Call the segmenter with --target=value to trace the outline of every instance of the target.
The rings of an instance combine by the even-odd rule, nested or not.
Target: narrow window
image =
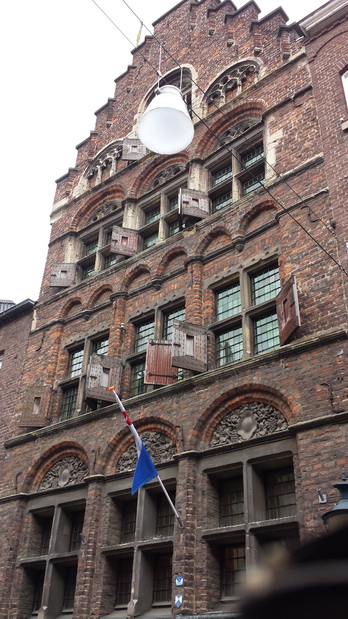
[[[172,571],[172,554],[154,555],[154,567],[153,590],[153,602],[156,603],[165,602],[170,603],[171,599]]]
[[[136,519],[137,500],[133,500],[131,501],[125,501],[123,504],[122,525],[121,532],[121,542],[123,543],[133,541],[135,537]]]
[[[222,549],[221,574],[221,597],[224,598],[238,595],[239,591],[239,586],[245,582],[245,545],[234,545],[232,546],[227,546]]]
[[[78,386],[74,386],[70,388],[64,389],[63,396],[62,408],[61,413],[61,420],[68,419],[72,417],[76,409],[77,398],[78,392]]]
[[[118,561],[117,577],[116,598],[116,606],[124,606],[128,604],[131,598],[132,572],[133,562],[133,558],[123,558]]]
[[[43,519],[42,526],[41,550],[40,554],[42,555],[46,555],[48,554],[51,535],[53,519],[53,517],[48,517]]]
[[[44,580],[45,573],[44,570],[41,570],[36,573],[33,600],[33,612],[38,612],[41,606],[43,590]]]
[[[243,477],[237,477],[220,481],[220,526],[230,526],[239,524],[244,521],[244,506],[243,483]]]
[[[95,353],[101,355],[107,355],[108,351],[108,347],[109,339],[110,338],[106,337],[99,340],[95,340],[93,343],[93,353]]]
[[[243,338],[242,327],[238,326],[217,335],[216,338],[216,362],[218,367],[230,363],[240,360],[243,355]]]
[[[232,192],[230,191],[218,197],[212,199],[212,211],[215,212],[227,206],[229,206],[232,202]]]
[[[68,373],[69,378],[72,378],[81,374],[82,368],[84,350],[85,349],[81,348],[74,351],[70,352],[69,358],[69,362]]]
[[[268,519],[278,518],[295,515],[296,513],[295,488],[294,472],[292,467],[286,467],[284,468],[270,471],[266,471],[264,476],[265,482],[266,508],[266,514]]]
[[[136,326],[135,341],[135,352],[140,352],[146,349],[148,340],[154,338],[154,323],[153,319],[143,323]]]
[[[131,396],[137,395],[142,393],[146,390],[146,386],[144,383],[145,361],[132,365],[131,376]]]
[[[171,311],[164,313],[163,332],[163,338],[166,340],[172,340],[173,336],[173,326],[174,320],[178,320],[182,321],[185,320],[185,308],[181,307]]]
[[[279,270],[277,266],[270,266],[251,276],[252,302],[255,305],[275,298],[280,290]]]
[[[84,516],[84,512],[80,511],[78,512],[74,512],[72,518],[71,528],[70,543],[70,551],[77,550],[81,547],[81,536],[83,528]]]
[[[268,350],[271,350],[279,346],[279,332],[277,314],[273,311],[272,313],[254,320],[254,350],[255,354],[259,354]]]
[[[174,527],[174,516],[173,512],[165,495],[161,494],[162,495],[158,495],[157,502],[157,525],[156,530],[158,535],[163,536],[169,536],[173,535]],[[169,495],[173,503],[175,502],[175,493],[170,491]]]
[[[70,610],[73,608],[74,602],[76,584],[77,572],[77,566],[69,566],[66,568],[65,581],[65,586],[63,604],[63,610]]]
[[[233,316],[241,311],[241,305],[240,286],[238,281],[222,289],[216,293],[216,316],[217,320],[223,320],[232,316]]]
[[[158,235],[158,231],[155,232],[145,237],[144,238],[144,250],[153,246],[157,243]]]

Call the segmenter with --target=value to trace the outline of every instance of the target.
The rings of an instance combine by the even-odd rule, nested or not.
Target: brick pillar
[[[178,608],[174,607],[173,611],[174,615],[187,614],[194,614],[196,607],[196,601],[195,597],[196,585],[196,575],[195,571],[196,559],[195,555],[196,549],[196,514],[197,508],[196,485],[196,456],[191,452],[180,454],[179,462],[176,495],[176,507],[181,519],[184,523],[184,527],[182,530],[176,523],[173,559],[173,605],[175,601],[175,595],[179,594],[183,596],[183,601],[182,606]],[[177,575],[183,578],[183,586],[176,586],[176,580]]]
[[[20,546],[22,539],[23,522],[27,501],[27,495],[18,494],[14,500],[2,505],[3,523],[6,523],[1,527],[2,535],[2,551],[0,561],[0,618],[14,617],[18,617],[18,583],[16,583],[16,578],[21,580],[22,574],[16,567],[16,559],[20,554]],[[13,594],[14,604],[11,604],[11,598]],[[17,506],[13,505],[17,500]]]
[[[120,357],[122,354],[125,332],[124,321],[125,323],[125,316],[126,302],[125,298],[126,292],[120,291],[112,295],[113,304],[112,327],[110,331],[109,344],[109,356]]]
[[[188,270],[188,288],[186,296],[186,320],[194,324],[203,324],[203,293],[202,289],[203,275],[203,271],[202,256],[193,256],[184,263]]]
[[[89,609],[93,607],[93,601],[96,591],[100,586],[98,575],[96,572],[97,544],[99,533],[100,524],[102,517],[102,504],[104,485],[104,476],[99,474],[88,477],[84,480],[88,483],[88,491],[86,501],[86,506],[83,530],[83,542],[80,547],[78,566],[78,572],[75,595],[74,614],[74,618],[85,619],[90,619]]]

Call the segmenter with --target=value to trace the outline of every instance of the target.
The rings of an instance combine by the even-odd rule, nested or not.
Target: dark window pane
[[[53,517],[44,518],[44,519],[42,523],[42,530],[41,551],[40,555],[44,555],[48,554],[52,527]]]
[[[251,276],[252,302],[255,305],[269,300],[274,298],[280,290],[279,270],[277,266],[270,266],[254,275]]]
[[[295,486],[294,473],[292,467],[283,468],[271,471],[266,471],[264,476],[265,482],[266,508],[266,517],[269,519],[278,518],[295,515],[296,513]]]
[[[173,535],[174,527],[174,514],[165,495],[159,495],[157,501],[157,525],[156,530],[158,535],[165,536],[169,536]],[[175,505],[175,493],[171,492],[168,494]]]
[[[36,573],[35,582],[35,584],[33,600],[33,612],[37,612],[40,609],[42,601],[42,597],[44,581],[45,571],[41,570]]]
[[[77,566],[70,566],[66,568],[65,581],[65,586],[63,604],[63,610],[72,609],[74,604],[74,600],[76,584],[77,570]]]
[[[113,253],[106,256],[105,255],[104,264],[105,269],[108,268],[116,263],[117,257],[117,255]]]
[[[131,598],[132,573],[133,559],[131,558],[125,558],[118,561],[117,577],[116,598],[116,606],[123,606],[127,605]]]
[[[121,542],[126,542],[133,541],[135,536],[136,520],[136,516],[137,500],[123,502],[123,509],[122,521],[121,538]]]
[[[239,524],[244,521],[244,506],[243,485],[243,481],[242,477],[238,477],[220,481],[220,526],[229,526]]]
[[[153,602],[166,602],[170,603],[171,599],[172,579],[172,554],[166,554],[162,555],[154,555],[154,568],[153,591]]]
[[[157,231],[145,237],[144,238],[144,249],[146,249],[156,244],[157,242],[158,237],[158,233]]]
[[[82,268],[82,280],[84,280],[94,275],[95,271],[94,267],[94,263],[92,263]]]
[[[241,311],[241,305],[240,286],[239,282],[237,282],[232,284],[227,287],[217,291],[216,296],[216,314],[217,320],[222,320],[233,316],[237,314]]]
[[[146,390],[146,386],[144,383],[145,361],[139,363],[132,366],[131,375],[131,395],[137,395],[142,393]]]
[[[273,313],[255,320],[254,325],[254,350],[255,354],[259,354],[265,351],[270,350],[279,346],[279,334],[277,314]]]
[[[63,397],[62,407],[60,419],[62,420],[71,418],[76,408],[77,396],[78,392],[78,388],[79,387],[75,386],[64,390]]]
[[[241,161],[244,167],[249,167],[255,163],[262,160],[264,156],[264,151],[263,144],[259,144],[246,152],[242,154]]]
[[[222,549],[221,574],[221,597],[229,597],[239,595],[239,585],[245,582],[245,545],[236,545],[234,546],[228,546]]]
[[[85,244],[85,255],[89,255],[94,254],[98,245],[98,241],[97,239]]]
[[[70,551],[77,550],[81,547],[81,535],[83,528],[84,516],[84,512],[74,512],[72,518],[71,532],[70,541]]]

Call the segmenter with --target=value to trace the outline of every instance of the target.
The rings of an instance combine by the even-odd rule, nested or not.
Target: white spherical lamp
[[[139,122],[138,127],[138,134],[141,141],[147,148],[156,153],[169,155],[177,153],[185,149],[191,143],[194,133],[194,128],[185,103],[183,99],[180,91],[177,87],[170,85],[159,87],[158,92],[152,100]]]

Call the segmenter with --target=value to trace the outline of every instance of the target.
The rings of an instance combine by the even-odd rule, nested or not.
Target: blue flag
[[[141,442],[140,451],[138,451],[138,459],[133,479],[131,493],[134,494],[137,490],[148,482],[157,477],[158,474],[153,462],[142,441]]]

